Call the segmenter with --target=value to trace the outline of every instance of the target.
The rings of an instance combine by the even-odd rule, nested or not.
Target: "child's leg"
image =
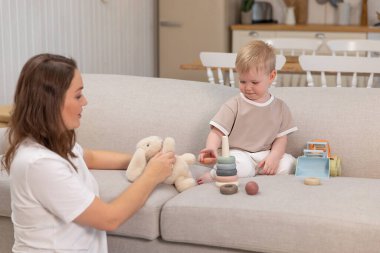
[[[278,170],[277,171],[276,175],[281,175],[290,174],[294,173],[295,163],[296,165],[296,160],[292,155],[288,154],[285,153],[280,161]]]
[[[234,149],[230,150],[230,156],[235,156],[237,173],[238,177],[251,177],[255,176],[255,168],[257,164],[256,164],[250,156],[248,152],[243,151]]]

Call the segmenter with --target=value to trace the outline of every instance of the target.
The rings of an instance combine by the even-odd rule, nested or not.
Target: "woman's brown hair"
[[[77,66],[74,60],[63,56],[50,54],[39,54],[28,60],[22,69],[18,80],[14,98],[14,104],[10,119],[8,137],[10,144],[3,158],[2,162],[4,166],[9,173],[13,158],[18,147],[26,138],[30,138],[40,144],[59,155],[71,163],[68,157],[75,157],[72,151],[72,149],[76,141],[76,136],[74,130],[68,130],[65,126],[61,114],[63,104],[66,92],[69,88]]]

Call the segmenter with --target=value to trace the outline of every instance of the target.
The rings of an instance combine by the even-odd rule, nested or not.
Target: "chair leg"
[[[341,88],[342,86],[342,81],[341,74],[339,71],[337,74],[337,87]]]
[[[307,71],[307,78],[306,76],[307,80],[307,84],[309,87],[313,87],[314,85],[313,78],[311,72],[312,71]]]
[[[229,71],[229,75],[230,85],[231,87],[235,87],[235,79],[234,74],[232,69],[230,67]]]
[[[213,73],[210,67],[207,67],[207,74],[209,83],[214,84],[215,84],[214,74]]]
[[[357,87],[357,73],[353,73],[352,82],[352,87],[355,88]]]
[[[217,68],[218,78],[219,80],[219,84],[224,85],[224,80],[223,73],[221,69],[222,68]]]
[[[374,79],[374,73],[371,73],[368,79],[367,86],[367,88],[372,88]]]
[[[322,71],[321,74],[321,86],[323,87],[327,87],[327,83],[326,76],[324,71]]]

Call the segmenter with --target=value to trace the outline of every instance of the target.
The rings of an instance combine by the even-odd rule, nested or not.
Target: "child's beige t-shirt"
[[[294,124],[289,107],[281,100],[271,95],[270,99],[264,103],[259,103],[249,100],[242,93],[228,100],[219,110],[210,122],[211,126],[215,127],[229,137],[229,142],[230,148],[234,148],[244,150],[250,152],[256,152],[270,150],[273,142],[277,138],[291,133],[299,129]]]

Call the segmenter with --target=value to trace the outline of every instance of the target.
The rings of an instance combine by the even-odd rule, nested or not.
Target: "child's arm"
[[[269,175],[275,175],[279,166],[279,163],[285,152],[286,147],[287,143],[287,135],[284,136],[276,138],[272,145],[272,146],[271,150],[268,156],[258,164],[258,167],[263,169],[263,173]]]
[[[217,150],[220,146],[221,144],[221,140],[224,135],[221,131],[214,127],[213,126],[207,138],[206,144],[206,148],[200,151],[199,157],[199,161],[204,164],[213,164],[216,162],[217,154]]]

